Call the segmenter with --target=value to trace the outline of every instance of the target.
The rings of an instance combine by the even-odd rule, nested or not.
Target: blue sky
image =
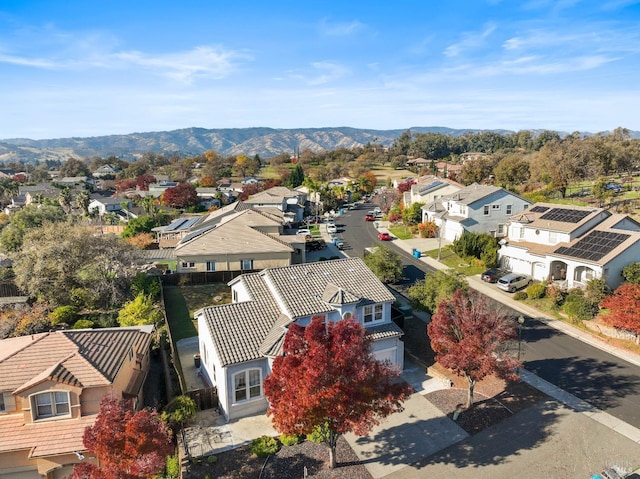
[[[267,127],[282,128],[349,126],[358,128],[403,129],[413,126],[444,126],[453,128],[554,129],[565,131],[601,132],[621,126],[640,131],[640,1],[624,0],[474,0],[397,0],[217,1],[213,0],[151,1],[4,0],[0,5],[0,138],[55,138],[169,130],[190,127],[217,128]]]

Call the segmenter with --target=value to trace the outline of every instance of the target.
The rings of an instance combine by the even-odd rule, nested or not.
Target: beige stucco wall
[[[233,254],[204,255],[192,256],[178,256],[177,261],[177,273],[194,272],[207,272],[206,265],[207,261],[215,261],[215,265],[216,271],[241,271],[241,260],[253,259],[253,270],[260,270],[273,267],[287,266],[291,264],[291,260],[292,252],[285,251],[283,252],[249,253]],[[195,263],[194,267],[183,267],[181,262],[191,262]]]

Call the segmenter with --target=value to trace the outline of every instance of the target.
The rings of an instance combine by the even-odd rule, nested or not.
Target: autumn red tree
[[[251,196],[259,192],[259,185],[256,183],[249,183],[242,186],[242,191],[239,196],[240,201],[244,201],[247,199]]]
[[[462,290],[457,290],[451,299],[442,300],[427,327],[432,348],[436,353],[435,360],[445,367],[450,369],[467,379],[469,387],[466,408],[472,408],[475,383],[492,374],[507,379],[515,380],[518,376],[515,372],[520,365],[511,346],[517,337],[517,328],[514,320],[494,307],[489,306],[484,296],[472,291],[466,293]]]
[[[120,400],[112,396],[105,396],[101,402],[99,414],[94,425],[86,428],[83,437],[83,442],[88,454],[95,455],[97,464],[85,462],[76,465],[70,479],[146,479],[159,473],[165,468],[166,456],[172,454],[174,450],[169,430],[158,414],[147,410],[133,411],[128,401]]]
[[[640,284],[625,282],[615,290],[611,296],[607,296],[600,304],[600,306],[609,310],[608,314],[602,314],[603,321],[615,327],[631,331],[640,335]]]
[[[132,179],[125,179],[117,183],[115,187],[117,192],[122,192],[134,189],[136,188],[137,184],[136,180]]]
[[[335,453],[337,441],[340,435],[349,432],[364,436],[383,418],[403,408],[402,403],[414,390],[405,382],[397,382],[400,372],[388,364],[376,361],[371,354],[371,341],[366,335],[365,329],[355,320],[343,320],[325,323],[323,316],[316,316],[306,328],[293,323],[290,327],[283,345],[284,355],[277,357],[274,361],[271,374],[264,381],[264,392],[270,404],[266,415],[271,416],[276,429],[285,434],[308,434],[317,430],[329,448],[329,465],[332,469],[336,463]]]
[[[182,182],[174,187],[165,190],[162,195],[162,202],[167,206],[178,208],[183,208],[196,205],[198,199],[196,189],[191,183],[186,182]]]
[[[148,191],[149,189],[149,185],[154,183],[156,182],[156,178],[152,175],[146,173],[141,175],[136,179],[136,184],[140,191]]]

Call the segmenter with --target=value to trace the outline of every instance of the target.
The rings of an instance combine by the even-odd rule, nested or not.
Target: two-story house
[[[411,185],[410,190],[403,193],[403,201],[406,208],[415,203],[429,204],[441,198],[452,194],[462,189],[464,186],[452,180],[445,178],[439,178],[433,175],[421,176]]]
[[[303,192],[280,186],[276,186],[253,195],[243,202],[252,209],[274,209],[284,213],[291,223],[303,220],[304,206],[306,200],[306,196]]]
[[[273,359],[282,353],[282,345],[289,325],[295,322],[304,326],[311,322],[312,317],[320,315],[327,321],[336,321],[353,317],[363,325],[372,341],[373,354],[379,361],[387,360],[401,370],[403,366],[403,332],[391,319],[391,306],[396,299],[359,257],[265,269],[261,272],[241,275],[230,282],[233,303],[203,308],[194,314],[198,322],[199,348],[202,360],[201,371],[206,380],[217,387],[221,408],[227,419],[231,420],[266,411],[267,404],[262,385],[265,377],[270,373]]]
[[[209,226],[201,228],[182,238],[174,249],[177,262],[177,272],[250,271],[305,262],[305,242],[298,235],[282,235],[282,222],[259,210],[245,209],[234,214],[222,217],[219,222],[209,222]]]
[[[640,258],[640,223],[625,215],[611,213],[601,208],[560,205],[545,203],[537,203],[524,213],[514,216],[509,224],[508,234],[499,251],[499,258],[502,266],[515,272],[531,275],[535,280],[545,281],[549,280],[561,282],[566,288],[584,287],[588,280],[598,278],[604,279],[609,287],[615,288],[623,281],[622,268]]]
[[[502,188],[489,185],[480,185],[474,183],[451,194],[438,199],[423,207],[423,221],[432,221],[439,227],[441,237],[449,241],[453,241],[458,238],[466,231],[476,233],[485,233],[497,237],[504,237],[507,233],[507,224],[512,216],[525,210],[530,206],[531,202]]]
[[[0,340],[0,479],[60,479],[69,475],[75,464],[83,460],[93,460],[86,452],[82,439],[85,428],[94,423],[103,397],[108,394],[132,400],[135,406],[142,406],[142,389],[149,367],[149,352],[153,326],[86,330],[65,330]]]

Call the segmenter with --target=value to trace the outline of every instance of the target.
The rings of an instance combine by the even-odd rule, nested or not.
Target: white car
[[[311,232],[310,229],[306,228],[302,229],[297,230],[296,234],[299,235],[311,236]]]
[[[529,285],[533,282],[530,276],[522,274],[510,273],[498,279],[496,286],[501,289],[508,292],[512,293],[519,289]]]
[[[337,228],[335,224],[334,223],[330,223],[326,225],[327,231],[327,233],[332,234],[336,234],[337,232]]]

